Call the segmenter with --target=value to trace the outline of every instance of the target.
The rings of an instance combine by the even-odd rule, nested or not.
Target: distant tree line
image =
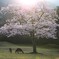
[[[1,35],[0,36],[0,42],[4,41],[16,44],[17,44],[30,45],[32,44],[32,41],[30,40],[32,40],[30,36],[24,36],[16,35],[8,38],[7,36]],[[36,37],[36,44],[39,46],[40,45],[53,44],[59,45],[59,39],[54,39],[56,40],[52,39],[42,38],[37,39]],[[39,39],[40,39],[40,40],[39,41]]]
[[[57,6],[56,10],[58,17],[55,17],[58,19],[57,24],[59,24],[59,6]],[[59,25],[57,28],[57,36],[59,40]]]

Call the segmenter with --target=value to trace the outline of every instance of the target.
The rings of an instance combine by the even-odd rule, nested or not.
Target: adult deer
[[[15,51],[15,53],[19,53],[18,54],[21,52],[24,53],[22,49],[21,48],[17,48]]]

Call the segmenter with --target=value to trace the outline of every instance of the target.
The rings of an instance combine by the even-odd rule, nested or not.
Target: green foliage
[[[58,17],[56,17],[58,20],[58,21],[55,22],[58,24],[59,24],[59,6],[58,7],[57,5],[56,10]],[[57,26],[57,36],[59,40],[59,26]]]
[[[59,17],[59,6],[57,6],[57,13]]]
[[[23,36],[17,35],[10,37],[9,38],[3,35],[0,35],[0,42],[7,41],[5,42],[10,42],[16,44],[28,45],[32,45],[32,38],[29,36]],[[36,45],[38,46],[50,47],[59,48],[59,39],[53,40],[55,39],[51,39],[41,38],[37,39],[36,37]],[[46,45],[47,45],[48,46],[46,46]]]

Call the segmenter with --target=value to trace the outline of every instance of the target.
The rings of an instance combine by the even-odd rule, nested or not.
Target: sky
[[[58,4],[59,6],[59,0],[44,0],[47,1],[49,3],[50,3],[57,6]],[[13,0],[0,0],[1,3],[1,1],[5,3],[12,1]]]
[[[55,6],[59,5],[59,0],[45,0],[47,1],[54,5],[57,5]]]
[[[51,6],[52,7],[55,8],[56,6],[59,6],[59,0],[43,0],[43,1],[45,1],[45,4],[47,2],[47,5]],[[3,5],[5,4],[8,5],[9,3],[14,3],[13,1],[15,1],[15,0],[0,0],[0,5],[2,4]],[[3,6],[0,6],[0,8]],[[17,1],[17,0],[16,0]],[[41,1],[42,1],[42,0]],[[3,4],[2,3],[3,3]]]

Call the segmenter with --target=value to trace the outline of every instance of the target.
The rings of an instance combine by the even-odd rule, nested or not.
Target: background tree
[[[57,6],[56,9],[57,16],[55,18],[57,19],[56,23],[59,24],[59,6]],[[57,36],[59,40],[59,26],[57,26]]]
[[[56,12],[52,9],[46,6],[44,6],[40,4],[38,5],[36,5],[35,8],[32,9],[27,11],[26,10],[22,10],[20,6],[10,5],[6,7],[5,7],[2,9],[0,11],[1,14],[6,14],[4,15],[9,14],[14,16],[10,16],[12,17],[6,20],[6,24],[3,24],[5,25],[0,28],[0,33],[6,35],[8,37],[13,36],[18,34],[19,35],[27,35],[31,37],[32,38],[33,48],[33,53],[37,53],[36,48],[36,43],[35,38],[41,38],[39,37],[44,38],[51,38],[56,39],[56,25],[57,27],[56,21],[57,19],[53,16],[56,16]]]

